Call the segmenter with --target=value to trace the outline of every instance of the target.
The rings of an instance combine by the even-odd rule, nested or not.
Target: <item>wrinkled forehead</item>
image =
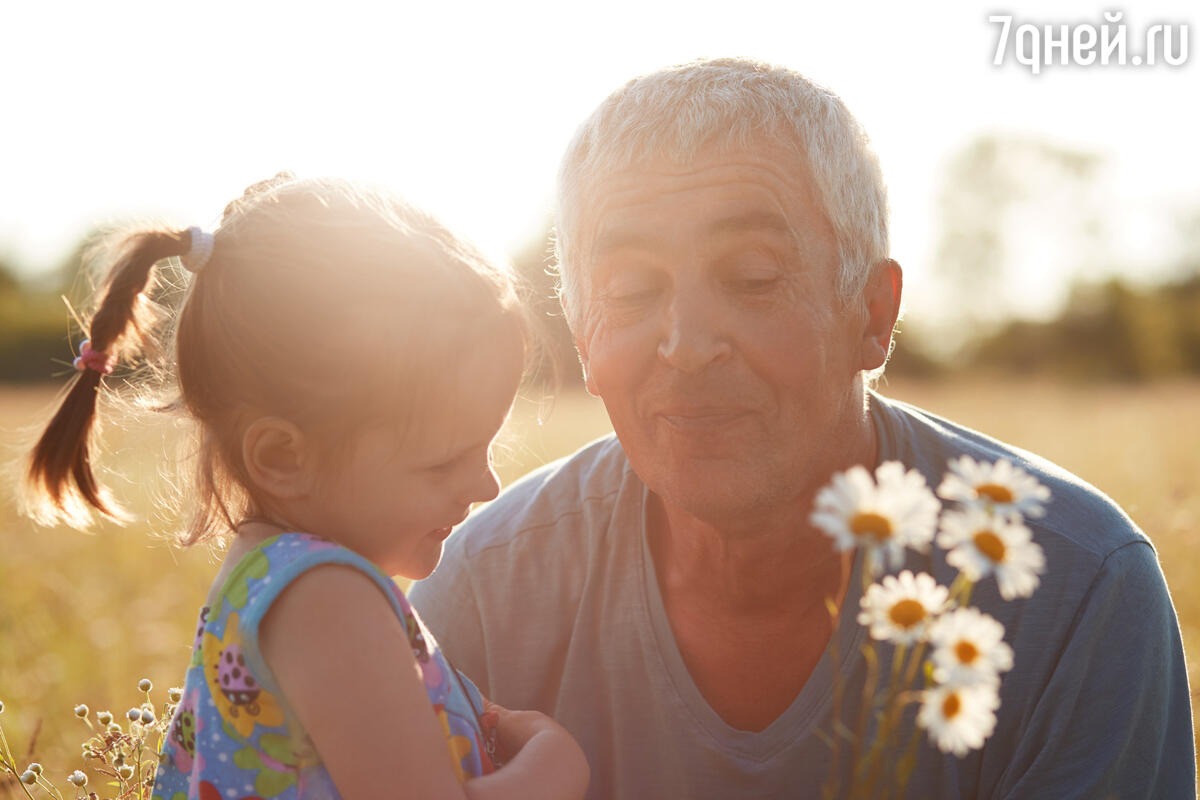
[[[687,158],[647,158],[604,174],[593,174],[587,185],[578,187],[571,234],[580,253],[589,253],[597,245],[613,237],[613,227],[638,226],[640,212],[654,208],[677,207],[680,214],[705,215],[714,219],[776,216],[793,229],[827,228],[828,220],[806,163],[796,152],[769,141],[734,149],[712,147]]]

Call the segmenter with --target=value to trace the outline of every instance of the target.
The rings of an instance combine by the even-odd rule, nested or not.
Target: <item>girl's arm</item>
[[[384,796],[458,800],[500,800],[504,798],[581,798],[587,782],[586,764],[578,747],[565,731],[543,715],[513,717],[527,712],[502,712],[499,733],[502,747],[517,751],[511,762],[496,773],[460,785],[455,778],[445,738],[432,709],[402,623],[381,591],[369,578],[350,568],[330,564],[313,569],[294,580],[273,604],[260,626],[261,653],[285,696],[311,738],[344,800],[374,800]]]

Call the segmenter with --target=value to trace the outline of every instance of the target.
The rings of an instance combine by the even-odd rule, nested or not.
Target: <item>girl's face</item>
[[[421,404],[425,412],[414,419],[403,434],[388,426],[365,429],[350,442],[334,473],[324,478],[311,500],[309,519],[311,530],[369,558],[390,574],[415,579],[426,577],[440,561],[443,542],[453,527],[465,519],[472,503],[490,500],[498,494],[499,483],[491,464],[491,445],[508,414],[520,380],[523,350],[515,331],[465,353],[454,378],[444,384],[455,388],[445,397],[431,397]]]

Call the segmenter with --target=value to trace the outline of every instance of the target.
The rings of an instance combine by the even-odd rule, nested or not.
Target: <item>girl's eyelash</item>
[[[458,464],[462,460],[463,456],[461,455],[457,455],[448,460],[431,466],[429,469],[435,472],[443,472],[448,471]]]
[[[459,465],[477,451],[478,448],[473,448],[461,452],[453,456],[448,460],[434,465],[429,468],[430,470],[443,472],[448,471]],[[490,447],[489,449],[489,460],[490,458]]]

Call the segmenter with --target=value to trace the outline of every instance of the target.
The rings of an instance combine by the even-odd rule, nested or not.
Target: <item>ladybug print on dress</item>
[[[261,689],[247,668],[241,647],[237,644],[230,644],[221,650],[217,668],[218,686],[231,705],[231,713],[235,716],[242,710],[254,717],[261,711],[257,702]]]
[[[196,748],[196,721],[194,709],[185,707],[181,707],[175,715],[171,725],[170,737],[171,741],[181,748],[189,755],[194,756]]]

